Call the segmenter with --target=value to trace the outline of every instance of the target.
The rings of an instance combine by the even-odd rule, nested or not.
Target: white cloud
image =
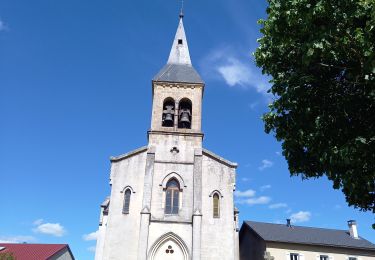
[[[96,240],[97,240],[97,239],[99,232],[100,231],[96,231],[88,234],[84,234],[83,236],[83,240],[87,241]]]
[[[240,179],[244,182],[247,182],[251,180],[250,178],[244,177]]]
[[[248,107],[252,110],[256,110],[254,109],[260,104],[258,103],[260,102],[256,101],[254,102],[253,102],[249,104],[248,103]]]
[[[271,204],[269,207],[270,209],[274,209],[285,208],[288,206],[286,203],[274,203],[276,204]]]
[[[266,196],[260,196],[262,197],[250,198],[237,201],[238,203],[242,204],[246,204],[251,206],[251,205],[268,204],[271,200],[271,198]]]
[[[311,217],[311,213],[308,211],[300,211],[296,213],[295,213],[290,216],[290,218],[292,222],[293,223],[304,222],[309,221]]]
[[[239,191],[239,190],[234,192],[234,195],[237,197],[251,197],[255,196],[255,192],[256,193],[254,190],[248,189],[250,190],[243,191]]]
[[[218,67],[217,70],[221,75],[224,79],[228,85],[232,87],[238,85],[244,87],[247,85],[251,84],[251,73],[252,73],[248,66],[244,63],[235,58],[231,57],[227,58],[227,59],[225,64]]]
[[[206,57],[201,62],[202,71],[206,74],[206,78],[211,78],[217,80],[223,80],[229,87],[239,87],[247,89],[252,89],[266,96],[271,96],[266,92],[270,87],[267,76],[261,74],[261,69],[257,68],[251,57],[246,53],[240,53],[232,48],[225,47],[223,48],[218,48],[208,53]]]
[[[33,242],[37,240],[32,236],[0,236],[0,243],[18,243],[29,242]]]
[[[7,27],[3,20],[2,21],[0,17],[0,31],[4,31],[7,30]]]
[[[342,208],[342,206],[338,204],[337,203],[334,207],[334,209],[338,210]]]
[[[260,187],[260,191],[264,191],[264,190],[272,188],[271,187],[271,185],[264,185]]]
[[[265,159],[262,160],[262,165],[257,168],[261,171],[262,171],[267,168],[268,168],[272,167],[274,163],[272,161]]]
[[[38,219],[34,221],[33,224],[33,225],[37,226],[42,224],[43,223],[43,219]]]
[[[90,246],[92,247],[88,247],[87,250],[91,252],[95,252],[96,248],[95,246]]]
[[[59,237],[63,236],[66,232],[65,228],[59,223],[43,223],[43,220],[41,219],[34,221],[34,225],[37,227],[33,229],[34,232],[43,234],[52,235],[58,237]]]
[[[268,204],[271,200],[271,198],[266,196],[256,197],[255,196],[256,192],[254,190],[250,189],[249,190],[243,191],[235,191],[234,193],[235,197],[239,198],[239,199],[235,201],[240,204],[254,205],[259,204]]]

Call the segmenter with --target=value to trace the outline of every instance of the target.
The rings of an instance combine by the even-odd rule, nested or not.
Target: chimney
[[[291,219],[286,219],[287,221],[287,227],[291,227]]]
[[[355,239],[359,239],[358,234],[357,228],[357,224],[355,220],[349,220],[348,223],[350,236]]]

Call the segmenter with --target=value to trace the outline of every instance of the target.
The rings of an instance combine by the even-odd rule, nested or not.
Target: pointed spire
[[[189,52],[188,45],[183,24],[183,19],[184,15],[182,9],[181,9],[179,24],[177,30],[173,43],[169,57],[167,64],[175,64],[192,65]]]
[[[166,82],[175,82],[194,83],[205,84],[197,72],[192,65],[185,33],[183,23],[183,8],[181,8],[179,23],[175,37],[172,46],[168,60],[167,64],[154,76],[153,81]]]

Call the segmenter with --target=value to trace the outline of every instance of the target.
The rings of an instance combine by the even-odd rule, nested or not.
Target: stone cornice
[[[111,156],[110,159],[111,162],[115,162],[123,160],[138,154],[144,152],[148,150],[148,146],[143,146],[143,147],[136,149],[128,153],[122,155],[116,156]]]
[[[203,155],[205,155],[215,160],[228,166],[232,168],[237,168],[238,166],[238,164],[234,162],[232,162],[221,157],[206,149],[203,149]]]

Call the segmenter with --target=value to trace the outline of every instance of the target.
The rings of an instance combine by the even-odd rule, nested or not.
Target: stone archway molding
[[[162,181],[159,185],[163,187],[163,189],[166,189],[166,186],[167,184],[170,179],[174,178],[179,182],[180,186],[180,190],[182,191],[183,189],[182,187],[186,188],[187,187],[183,179],[179,174],[175,172],[171,172],[164,177]]]
[[[216,190],[212,191],[209,195],[209,197],[211,197],[215,194],[218,194],[222,199],[223,197],[222,193],[218,190]]]
[[[181,249],[183,253],[184,257],[184,260],[189,260],[189,254],[188,249],[184,241],[177,235],[172,232],[169,232],[163,235],[158,239],[156,241],[153,245],[149,251],[148,255],[147,260],[154,260],[155,258],[155,256],[160,246],[162,246],[166,241],[171,240],[175,242]]]

